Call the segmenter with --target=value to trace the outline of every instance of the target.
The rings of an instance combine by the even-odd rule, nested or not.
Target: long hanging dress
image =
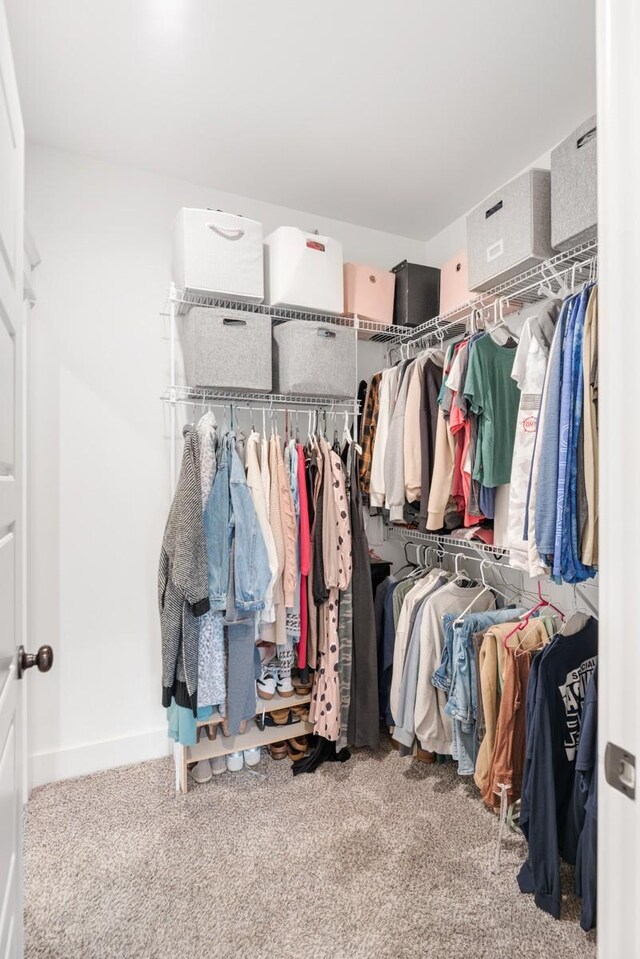
[[[324,557],[325,579],[329,594],[327,602],[322,607],[323,642],[318,644],[318,655],[310,711],[310,720],[314,725],[314,733],[335,742],[340,733],[339,642],[338,632],[339,590],[346,590],[350,582],[352,569],[349,507],[341,461],[335,452],[323,449],[326,467],[325,487],[332,495],[325,497],[323,518],[326,535],[323,539],[324,544],[331,544]]]
[[[350,508],[353,571],[352,579],[353,623],[351,687],[351,698],[348,727],[348,743],[354,747],[369,746],[375,749],[379,744],[379,715],[376,636],[373,595],[367,538],[365,533],[358,473],[354,456],[351,463]]]
[[[351,580],[345,590],[341,590],[339,598],[339,620],[338,624],[339,646],[340,721],[340,732],[337,744],[338,751],[348,745],[348,727],[351,699],[351,686],[353,631],[353,610],[352,591],[353,581]],[[348,498],[350,495],[350,484],[351,462],[356,452],[349,446],[343,456],[344,472]]]

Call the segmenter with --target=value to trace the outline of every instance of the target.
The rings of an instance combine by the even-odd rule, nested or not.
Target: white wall
[[[30,145],[27,155],[27,212],[43,260],[35,276],[38,301],[32,317],[30,369],[31,434],[30,645],[33,650],[46,641],[55,648],[55,666],[49,675],[30,675],[29,706],[31,785],[166,753],[167,743],[161,705],[160,639],[156,599],[156,567],[168,504],[168,443],[160,395],[168,381],[168,350],[159,313],[170,277],[170,229],[177,210],[183,206],[222,208],[262,220],[267,232],[284,222],[335,236],[343,242],[345,257],[388,267],[405,258],[424,263],[424,243],[227,194],[130,168]]]

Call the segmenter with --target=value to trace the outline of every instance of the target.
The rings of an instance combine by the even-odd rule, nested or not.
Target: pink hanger
[[[541,584],[538,580],[537,588],[539,601],[518,623],[505,637],[503,641],[503,646],[506,650],[508,640],[519,631],[525,628],[532,616],[541,608],[549,608],[555,611],[561,618],[564,622],[565,617],[563,612],[543,597],[541,591]]]

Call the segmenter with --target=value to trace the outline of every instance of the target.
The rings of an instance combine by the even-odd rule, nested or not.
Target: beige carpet
[[[576,900],[567,901],[562,922],[553,921],[517,890],[515,875],[525,847],[512,833],[506,841],[501,871],[495,878],[490,869],[498,820],[482,807],[472,787],[458,778],[453,765],[426,767],[389,751],[373,756],[364,750],[345,765],[325,765],[314,774],[292,778],[289,763],[263,759],[257,772],[227,773],[179,798],[174,795],[171,763],[160,760],[44,787],[34,792],[27,811],[26,902],[27,959],[138,959],[327,959],[460,959],[549,959],[556,956],[596,957],[595,938],[578,928]]]

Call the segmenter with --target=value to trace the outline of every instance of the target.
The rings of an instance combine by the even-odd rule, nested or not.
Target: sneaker
[[[210,761],[211,760],[208,759],[199,761],[191,771],[191,776],[194,781],[199,784],[204,784],[212,779],[212,773]]]
[[[273,667],[269,665],[264,665],[262,669],[260,678],[257,682],[257,688],[258,696],[263,699],[268,700],[272,699],[276,693],[277,675],[277,670]]]
[[[259,763],[261,756],[261,748],[258,746],[243,751],[244,762],[247,767],[251,767],[256,765]]]
[[[243,752],[234,752],[226,755],[226,764],[228,771],[240,771],[243,767]]]
[[[278,668],[276,681],[277,691],[280,696],[286,697],[290,697],[294,695],[294,689],[291,677],[291,671],[289,667],[286,671]]]
[[[227,770],[227,764],[225,756],[217,756],[210,760],[212,776],[216,776],[226,772]]]

